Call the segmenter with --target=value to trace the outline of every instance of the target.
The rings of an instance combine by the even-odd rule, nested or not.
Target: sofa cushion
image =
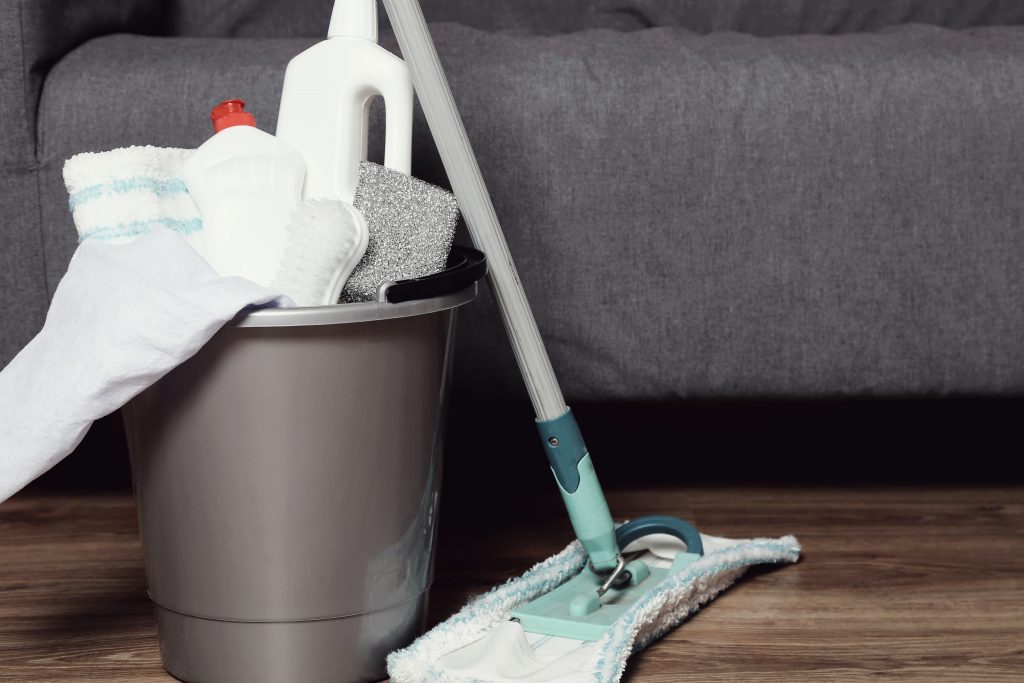
[[[553,359],[570,399],[761,395],[1005,393],[1024,390],[1024,125],[1024,29],[997,28],[956,31],[917,26],[870,34],[761,39],[737,34],[698,35],[666,28],[624,33],[593,31],[555,37],[494,34],[451,24],[433,27],[445,67]],[[46,83],[41,108],[44,209],[48,265],[54,283],[75,245],[60,173],[62,159],[76,152],[129,144],[196,145],[208,135],[207,109],[225,96],[247,98],[262,126],[272,130],[284,66],[309,40],[158,39],[116,35],[90,42],[59,63]],[[477,302],[461,317],[459,380],[477,392],[498,395],[522,392],[503,331],[490,304]],[[417,118],[413,172],[431,181],[444,178],[421,116]]]

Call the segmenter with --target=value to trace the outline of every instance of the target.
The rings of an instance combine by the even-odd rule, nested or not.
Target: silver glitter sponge
[[[369,240],[365,254],[345,285],[339,302],[348,303],[374,300],[381,283],[429,275],[444,270],[452,244],[459,212],[455,196],[446,190],[375,163],[363,161],[360,165],[359,179],[353,205],[362,212],[368,226]]]

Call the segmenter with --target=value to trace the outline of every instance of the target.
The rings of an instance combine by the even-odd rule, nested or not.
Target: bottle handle
[[[411,81],[406,70],[404,79],[386,80],[378,90],[378,94],[383,98],[385,106],[385,142],[384,166],[411,176],[413,89]]]

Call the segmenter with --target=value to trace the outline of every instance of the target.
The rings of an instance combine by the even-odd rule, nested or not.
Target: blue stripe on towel
[[[201,218],[189,219],[165,218],[154,218],[150,219],[139,220],[94,228],[79,236],[79,242],[89,239],[110,240],[125,237],[132,237],[144,234],[156,227],[164,227],[169,228],[183,235],[189,235],[202,229],[202,222]]]
[[[92,185],[73,194],[70,198],[69,203],[72,210],[83,204],[97,199],[139,190],[147,191],[160,196],[169,196],[182,193],[187,193],[187,188],[183,180],[179,178],[169,179],[160,179],[149,176],[134,176],[115,179],[109,182]]]

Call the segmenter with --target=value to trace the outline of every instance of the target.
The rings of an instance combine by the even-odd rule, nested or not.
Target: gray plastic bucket
[[[251,312],[225,327],[195,356],[134,399],[124,410],[149,591],[157,610],[160,647],[165,668],[177,678],[194,683],[308,683],[376,680],[383,677],[386,653],[410,643],[422,630],[432,570],[446,401],[456,308],[477,296],[476,276],[438,278],[404,288],[404,301]],[[405,282],[391,289],[401,295]],[[436,295],[414,299],[417,292]]]

